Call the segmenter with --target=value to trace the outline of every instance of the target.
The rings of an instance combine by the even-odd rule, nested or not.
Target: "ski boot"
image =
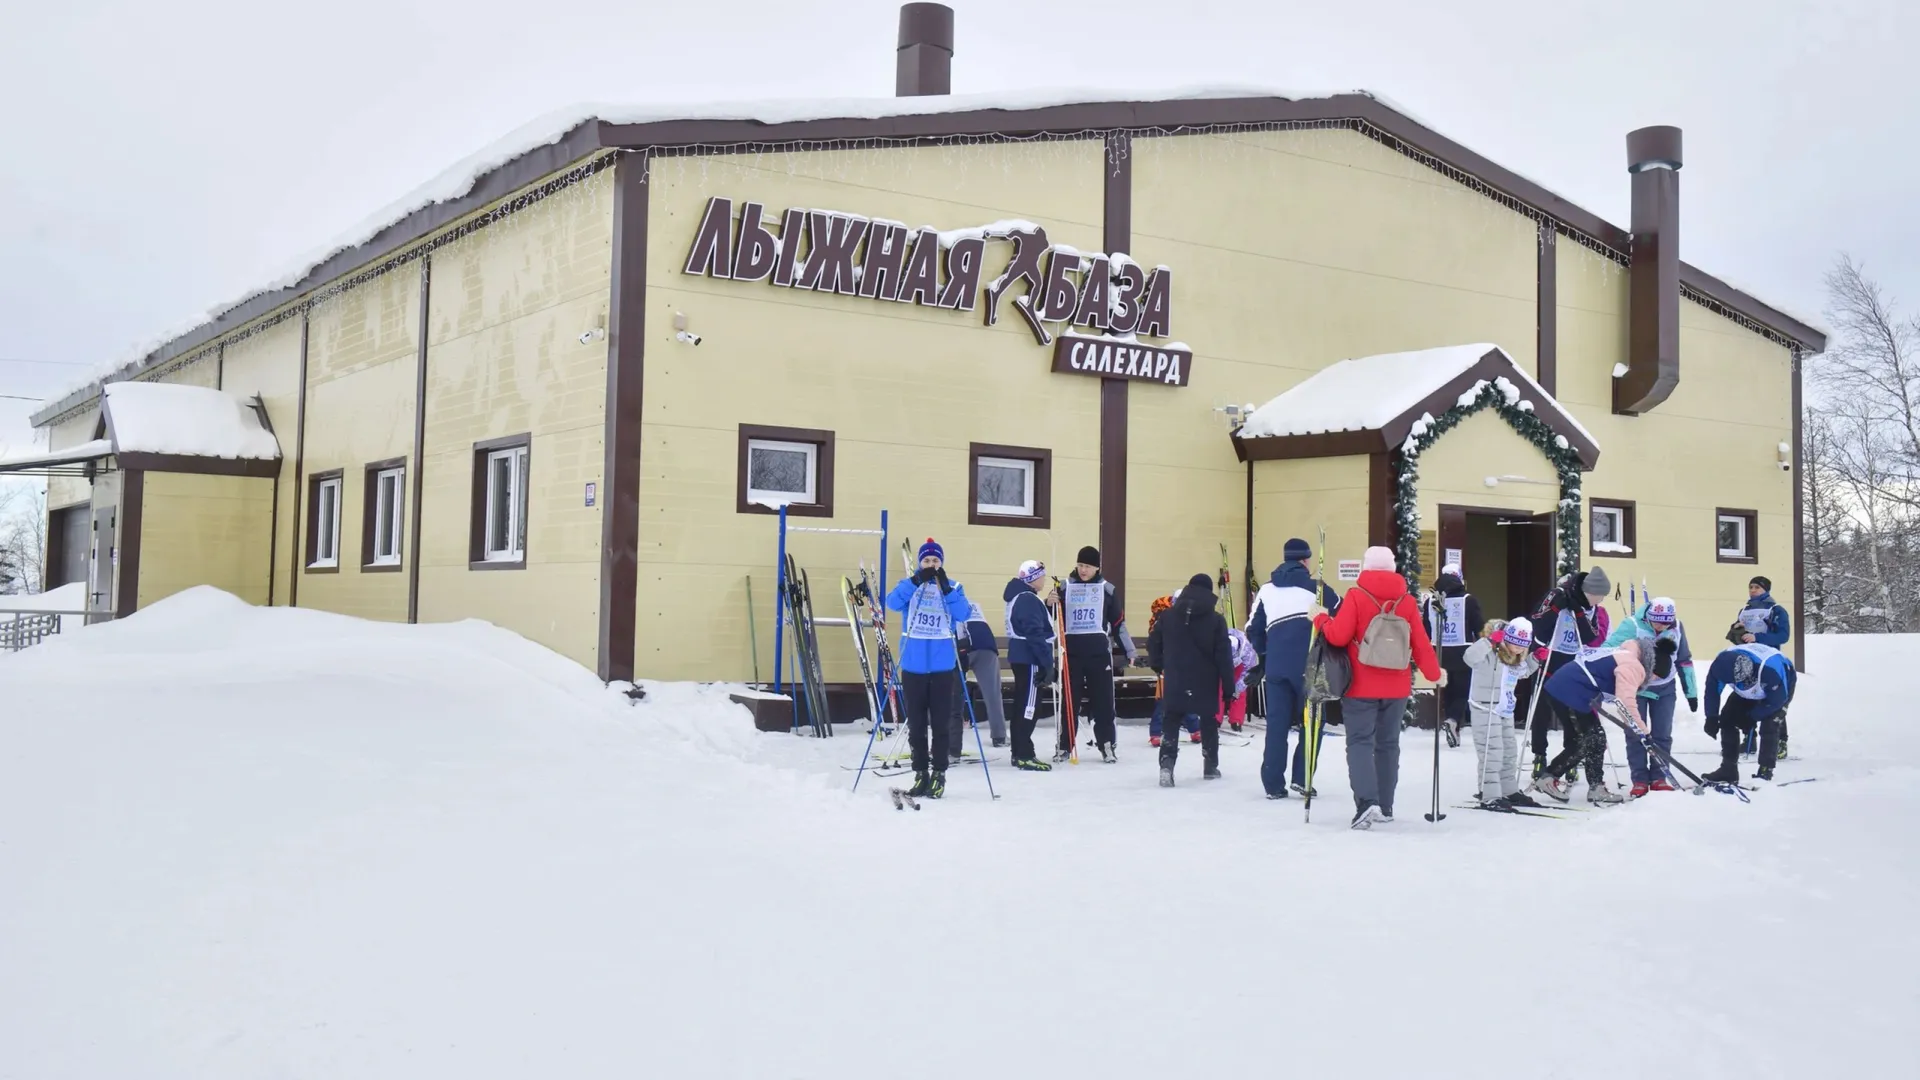
[[[1189,735],[1189,742],[1197,744],[1202,741],[1202,734],[1198,731],[1193,731],[1188,733]]]
[[[1556,777],[1544,772],[1534,783],[1531,790],[1540,792],[1561,803],[1566,803],[1570,800],[1571,784],[1567,781]]]
[[[1460,744],[1459,727],[1456,721],[1448,720],[1443,725],[1444,729],[1443,733],[1447,744],[1451,748],[1458,748]]]
[[[1772,762],[1762,762],[1756,771],[1754,777],[1756,781],[1772,782],[1774,774],[1774,767]]]
[[[1649,790],[1655,792],[1671,792],[1676,790],[1674,786],[1669,779],[1664,776],[1653,781],[1649,786]]]
[[[1318,797],[1317,790],[1308,788],[1301,784],[1292,784],[1291,791],[1303,798]]]
[[[1536,781],[1540,780],[1545,772],[1546,758],[1544,754],[1536,754],[1533,759],[1532,770],[1532,778]]]
[[[1150,737],[1149,743],[1150,747],[1157,748],[1162,745],[1162,737],[1158,735],[1154,735]]]
[[[1779,736],[1776,756],[1776,760],[1786,760],[1788,756],[1788,744],[1787,737],[1784,733]]]
[[[1203,775],[1203,780],[1218,780],[1223,777],[1216,763],[1209,763],[1204,766]]]
[[[1725,761],[1720,768],[1703,775],[1702,780],[1708,783],[1738,783],[1740,778],[1737,761]]]
[[[1637,800],[1647,795],[1652,788],[1647,782],[1634,782],[1630,791],[1630,798]]]
[[[1546,805],[1534,799],[1523,791],[1504,796],[1501,801],[1511,807],[1526,808],[1542,808]]]
[[[1175,788],[1175,771],[1173,765],[1163,762],[1159,771],[1159,786],[1163,788]]]
[[[1051,771],[1051,765],[1036,759],[1022,759],[1013,762],[1014,767],[1021,770],[1042,772]]]
[[[1117,758],[1114,747],[1110,744],[1103,744],[1098,747],[1103,763],[1112,764],[1117,762]]]
[[[1267,793],[1266,798],[1269,800],[1283,800],[1289,797],[1288,793],[1284,790],[1277,793]]]
[[[1626,801],[1620,794],[1610,789],[1604,781],[1589,782],[1587,800],[1590,804],[1601,805],[1617,805]]]
[[[995,738],[991,740],[991,747],[997,749],[1006,747],[1007,743],[1007,739],[1003,737],[1001,738]]]
[[[1235,722],[1229,721],[1229,725],[1232,731],[1238,733],[1242,731],[1244,727],[1244,722]],[[1783,748],[1782,755],[1784,758],[1784,740],[1782,746]]]
[[[922,770],[915,773],[915,783],[908,789],[907,796],[914,798],[928,797],[932,782],[930,772]]]

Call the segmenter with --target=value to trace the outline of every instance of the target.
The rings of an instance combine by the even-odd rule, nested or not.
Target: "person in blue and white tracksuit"
[[[899,663],[909,729],[912,762],[917,780],[909,792],[917,797],[940,798],[944,793],[949,744],[948,729],[959,673],[955,626],[967,620],[972,606],[959,584],[948,579],[943,567],[944,551],[931,537],[918,549],[918,570],[908,579],[898,582],[885,599],[888,609],[904,613]]]
[[[1038,758],[1033,739],[1042,691],[1059,677],[1055,661],[1055,627],[1047,604],[1040,592],[1046,580],[1046,565],[1034,559],[1023,562],[1003,590],[1008,657],[1014,675],[1013,698],[1014,712],[1011,723],[1011,750],[1014,767],[1029,771],[1051,771],[1051,764]]]
[[[1295,723],[1302,723],[1306,703],[1305,670],[1312,633],[1310,614],[1317,600],[1330,614],[1338,609],[1339,597],[1322,582],[1316,583],[1305,564],[1312,552],[1305,539],[1291,538],[1283,545],[1283,563],[1273,570],[1269,582],[1261,586],[1246,626],[1247,640],[1264,660],[1267,727],[1261,769],[1262,784],[1269,799],[1287,799],[1289,791],[1287,755],[1288,732]],[[1295,748],[1291,768],[1291,790],[1298,794],[1305,794],[1304,735]]]
[[[1736,630],[1729,636],[1732,644],[1759,644],[1777,650],[1784,649],[1792,636],[1791,619],[1787,609],[1775,601],[1771,594],[1771,580],[1763,575],[1755,575],[1749,583],[1749,601],[1739,613]],[[1784,711],[1776,720],[1778,736],[1777,755],[1781,760],[1787,756],[1787,719]],[[1743,748],[1744,753],[1754,753],[1753,737],[1750,733]]]
[[[1673,725],[1679,693],[1684,693],[1691,711],[1698,711],[1698,696],[1693,657],[1684,625],[1678,620],[1676,603],[1669,597],[1656,597],[1644,603],[1639,612],[1623,620],[1607,639],[1606,648],[1615,648],[1629,640],[1646,641],[1653,649],[1653,666],[1634,703],[1649,730],[1647,738],[1667,761],[1671,759]],[[1652,791],[1673,791],[1671,779],[1664,767],[1651,759],[1646,744],[1634,735],[1627,738],[1626,751],[1632,784],[1631,797],[1638,798]]]
[[[1710,782],[1739,782],[1738,762],[1742,737],[1758,728],[1760,733],[1756,778],[1771,781],[1776,761],[1777,723],[1790,704],[1797,685],[1797,674],[1791,660],[1770,645],[1752,642],[1732,646],[1719,654],[1709,668],[1705,693],[1706,713],[1705,734],[1721,741],[1722,766],[1702,778]],[[1732,692],[1723,709],[1721,698],[1728,689]]]

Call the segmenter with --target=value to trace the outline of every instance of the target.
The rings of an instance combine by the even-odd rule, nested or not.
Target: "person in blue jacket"
[[[949,753],[948,729],[960,671],[954,627],[967,620],[972,606],[960,585],[947,577],[943,567],[944,551],[931,537],[918,550],[919,569],[908,579],[898,582],[885,599],[888,609],[904,613],[899,664],[909,730],[912,762],[916,780],[909,793],[917,797],[942,798]]]
[[[1794,696],[1798,675],[1787,657],[1771,646],[1755,642],[1735,645],[1721,652],[1709,667],[1705,692],[1706,713],[1705,734],[1721,741],[1722,767],[1702,777],[1709,782],[1739,782],[1738,763],[1742,738],[1758,728],[1760,733],[1756,778],[1770,781],[1773,775],[1779,721]],[[1723,709],[1721,699],[1725,690],[1733,692]]]
[[[1739,614],[1737,631],[1731,635],[1734,644],[1759,644],[1777,650],[1784,649],[1791,638],[1791,620],[1787,609],[1771,598],[1771,580],[1763,575],[1757,575],[1749,581],[1750,600]],[[1778,739],[1777,753],[1780,760],[1787,756],[1787,736],[1786,717],[1783,712],[1777,719]],[[1753,737],[1750,732],[1742,751],[1751,754],[1755,749]]]
[[[1304,539],[1290,538],[1283,547],[1283,562],[1273,570],[1269,581],[1260,588],[1245,629],[1249,643],[1263,659],[1267,724],[1260,778],[1269,800],[1288,798],[1287,752],[1288,732],[1302,721],[1306,702],[1305,671],[1312,630],[1310,614],[1317,599],[1330,615],[1338,609],[1338,596],[1322,582],[1316,583],[1305,564],[1312,551]],[[1291,767],[1291,791],[1305,795],[1304,736],[1295,747]]]
[[[1032,738],[1039,709],[1041,691],[1057,679],[1054,654],[1055,629],[1052,617],[1040,592],[1046,580],[1046,565],[1033,559],[1023,562],[1002,592],[1006,606],[1007,656],[1014,673],[1014,714],[1010,726],[1012,759],[1015,768],[1031,771],[1051,771],[1051,764],[1038,758]]]

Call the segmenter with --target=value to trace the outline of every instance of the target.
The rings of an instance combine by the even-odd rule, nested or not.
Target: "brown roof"
[[[1111,130],[1200,132],[1211,128],[1307,123],[1350,127],[1533,216],[1542,217],[1624,258],[1631,247],[1630,233],[1417,122],[1370,95],[1353,93],[1297,100],[1274,96],[1091,102],[1031,108],[909,113],[891,116],[814,119],[772,123],[745,119],[693,119],[617,124],[596,119],[582,122],[556,141],[523,154],[481,176],[465,195],[416,210],[359,245],[332,255],[292,285],[247,299],[149,353],[136,366],[141,371],[192,352],[348,273],[399,252],[464,217],[606,149],[654,149],[711,152],[785,144],[864,140],[934,144],[984,136],[1090,136]],[[1696,268],[1681,263],[1681,286],[1690,297],[1784,344],[1811,353],[1825,351],[1824,333]],[[93,398],[92,386],[43,407],[31,417],[37,425]]]

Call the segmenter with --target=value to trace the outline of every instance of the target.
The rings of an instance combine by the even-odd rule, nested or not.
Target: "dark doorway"
[[[49,539],[44,590],[49,591],[73,582],[85,582],[88,578],[91,541],[91,511],[87,503],[51,511],[49,517]]]
[[[1443,564],[1449,551],[1459,551],[1467,589],[1478,597],[1484,617],[1506,619],[1529,614],[1553,582],[1553,514],[1533,515],[1523,511],[1444,505],[1439,508],[1439,549]]]

